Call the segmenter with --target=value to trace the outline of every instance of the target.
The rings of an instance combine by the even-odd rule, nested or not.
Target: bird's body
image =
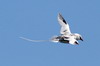
[[[62,43],[75,45],[79,43],[78,42],[76,39],[75,40],[73,36],[69,37],[71,36],[68,37],[62,36],[55,36],[57,37],[53,37],[51,40],[54,42],[58,42]]]

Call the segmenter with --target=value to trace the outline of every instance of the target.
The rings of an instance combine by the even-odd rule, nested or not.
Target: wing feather
[[[60,13],[58,15],[58,21],[61,26],[61,28],[60,33],[65,35],[71,33],[70,29],[68,24]]]

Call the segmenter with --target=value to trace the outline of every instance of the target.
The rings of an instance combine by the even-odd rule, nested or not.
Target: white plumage
[[[58,21],[61,26],[61,31],[60,32],[61,34],[65,34],[66,35],[71,33],[68,23],[68,22],[65,21],[65,20],[59,12],[58,17]]]

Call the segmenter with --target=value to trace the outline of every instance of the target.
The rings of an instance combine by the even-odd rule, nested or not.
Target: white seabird
[[[71,33],[68,22],[65,21],[65,20],[59,12],[58,17],[58,21],[61,26],[61,30],[60,33],[65,36],[69,36],[67,35],[71,36],[75,36],[73,37],[77,40],[82,40],[83,42],[82,36],[80,34],[76,33]]]
[[[27,38],[21,37],[19,38],[26,40],[34,42],[41,42],[50,41],[55,42],[66,43],[64,44],[68,43],[74,45],[79,44],[78,40],[82,40],[83,42],[82,36],[80,34],[76,33],[71,33],[68,22],[65,21],[65,20],[59,12],[58,17],[58,21],[61,26],[60,34],[62,34],[60,36],[56,36],[49,40],[32,40]]]
[[[75,45],[75,44],[79,44],[78,41],[78,40],[82,40],[83,42],[82,36],[80,34],[76,33],[71,33],[68,22],[66,22],[62,15],[59,13],[58,16],[58,21],[61,26],[60,34],[62,34],[60,36],[56,37],[53,38],[54,43],[55,42],[59,41],[57,42],[66,43],[67,43]]]

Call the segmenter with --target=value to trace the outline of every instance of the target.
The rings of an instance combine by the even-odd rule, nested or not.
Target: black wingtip
[[[61,13],[58,13],[58,16],[61,16]]]
[[[58,13],[58,18],[59,16],[61,20],[66,24],[67,24],[67,23],[61,14],[62,13]]]
[[[58,13],[58,16],[62,16],[61,13]]]

